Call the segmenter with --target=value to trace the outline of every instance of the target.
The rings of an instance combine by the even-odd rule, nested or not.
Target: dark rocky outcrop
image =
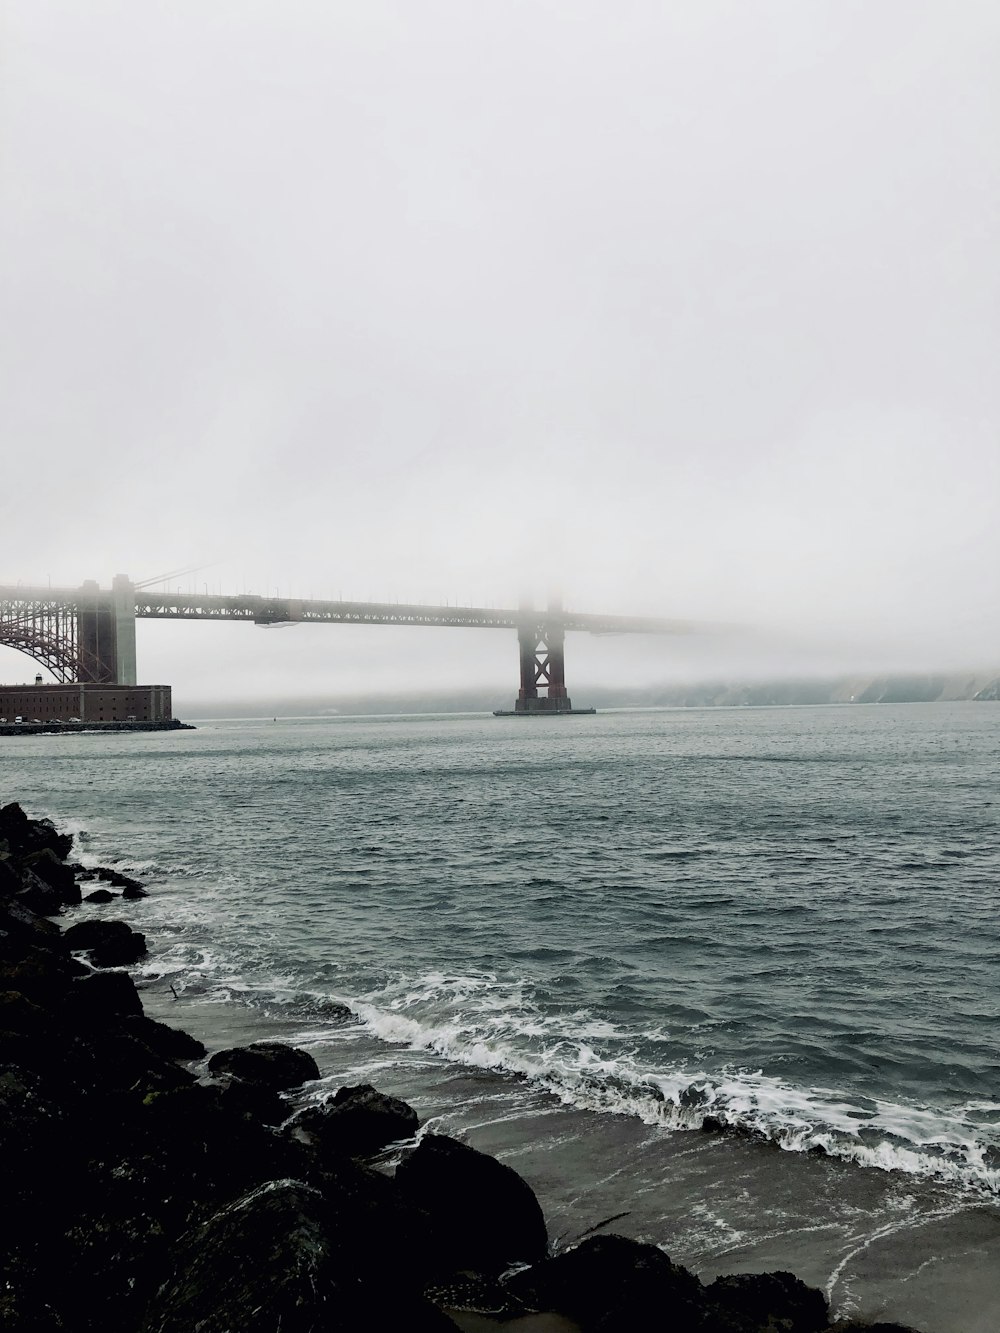
[[[354,1247],[331,1221],[329,1204],[322,1191],[294,1180],[277,1180],[266,1183],[222,1209],[183,1239],[176,1255],[173,1274],[153,1300],[141,1333],[189,1333],[193,1329],[238,1329],[243,1333],[316,1333],[318,1329],[395,1328],[434,1333],[456,1330],[454,1323],[415,1292],[384,1282],[377,1287],[359,1278]]]
[[[396,1169],[396,1180],[409,1200],[428,1214],[435,1228],[442,1255],[452,1270],[466,1269],[489,1273],[499,1271],[516,1262],[531,1262],[544,1256],[547,1246],[547,1231],[542,1211],[530,1186],[512,1168],[450,1137],[428,1133]]]
[[[20,805],[16,803],[11,803],[0,808],[0,841],[7,843],[8,855],[22,857],[47,848],[51,850],[60,861],[65,861],[72,848],[72,835],[58,833],[53,822],[47,819],[30,820]]]
[[[829,1325],[829,1313],[826,1301],[821,1292],[808,1286],[789,1272],[779,1271],[765,1274],[740,1274],[720,1277],[705,1290],[706,1299],[734,1321],[743,1320],[749,1328],[780,1328],[786,1333],[822,1333]]]
[[[507,1283],[508,1288],[527,1305],[540,1310],[554,1309],[575,1319],[584,1330],[610,1330],[643,1326],[642,1311],[655,1312],[659,1323],[667,1329],[699,1329],[704,1312],[703,1288],[696,1276],[673,1262],[659,1248],[615,1235],[588,1238],[578,1246],[519,1273]]]
[[[100,904],[104,904],[115,900],[117,896],[105,889],[97,889],[83,896],[83,901]]]
[[[831,1326],[827,1333],[918,1333],[914,1328],[896,1323],[878,1322],[868,1324],[852,1320],[847,1322],[840,1322]]]
[[[368,1084],[353,1087],[343,1087],[331,1098],[319,1105],[307,1108],[296,1116],[290,1128],[315,1144],[322,1154],[338,1153],[353,1156],[367,1156],[378,1152],[392,1142],[413,1137],[419,1127],[417,1113],[403,1101],[380,1093]]]
[[[146,955],[147,949],[144,935],[131,929],[124,921],[95,918],[76,923],[66,930],[64,939],[71,950],[88,951],[95,966],[102,967],[130,966]]]
[[[128,966],[140,960],[147,952],[145,936],[138,932],[130,932],[129,936],[110,939],[101,944],[94,946],[90,951],[91,961],[98,967],[115,967]]]
[[[81,892],[77,884],[73,868],[60,859],[50,847],[45,847],[40,850],[25,856],[22,864],[44,883],[58,892],[61,901],[66,904],[78,904],[81,900]]]
[[[279,1042],[257,1042],[245,1047],[230,1048],[216,1053],[209,1062],[210,1073],[223,1074],[277,1090],[287,1090],[319,1077],[319,1070],[314,1059],[308,1053]]]

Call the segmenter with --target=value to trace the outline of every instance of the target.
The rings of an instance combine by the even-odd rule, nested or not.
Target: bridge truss
[[[601,634],[686,634],[704,631],[706,627],[690,621],[571,612],[554,605],[543,611],[525,607],[515,609],[266,597],[253,594],[235,595],[158,592],[132,585],[125,576],[117,576],[112,590],[101,590],[91,581],[76,589],[0,587],[0,643],[24,652],[45,667],[62,683],[77,681],[135,683],[134,626],[135,619],[240,621],[265,626],[288,624],[362,624],[515,630],[519,640],[520,684],[516,711],[570,711],[564,675],[564,636],[569,630]],[[123,667],[129,656],[121,649],[131,641],[131,667]]]
[[[66,683],[101,679],[100,660],[83,642],[80,630],[79,598],[69,601],[47,590],[43,593],[39,590],[1,589],[0,594],[0,644],[21,651],[49,670],[58,682]]]

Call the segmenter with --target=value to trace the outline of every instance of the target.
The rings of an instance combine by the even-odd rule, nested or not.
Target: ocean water
[[[247,1037],[279,1031],[313,1048],[327,1077],[317,1092],[362,1079],[407,1096],[430,1122],[507,1158],[536,1185],[557,1236],[567,1240],[620,1213],[612,1228],[655,1242],[702,1273],[783,1266],[826,1288],[838,1313],[888,1314],[943,1333],[1000,1328],[1000,937],[1000,706],[944,705],[666,711],[530,720],[469,716],[221,722],[170,735],[17,737],[0,741],[1,794],[76,831],[81,860],[129,868],[145,878],[153,896],[128,911],[152,945],[143,976],[150,1002],[179,1024]]]

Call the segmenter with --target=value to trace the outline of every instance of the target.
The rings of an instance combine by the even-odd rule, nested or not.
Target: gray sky
[[[364,598],[509,604],[558,586],[572,608],[742,621],[762,631],[747,645],[573,641],[569,676],[636,680],[711,670],[1000,663],[1000,234],[1000,9],[993,0],[503,0],[5,0],[0,63],[0,267],[3,476],[0,486],[0,581],[71,583],[215,562],[183,586]],[[472,672],[514,682],[515,644],[492,634],[139,625],[140,676],[213,698],[223,669],[237,692],[451,683]],[[0,648],[0,678],[33,675],[29,660]]]

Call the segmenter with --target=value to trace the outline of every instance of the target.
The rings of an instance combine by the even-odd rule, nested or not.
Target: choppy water
[[[437,1113],[505,1124],[503,1147],[514,1154],[545,1138],[550,1160],[566,1154],[539,1125],[554,1107],[579,1159],[594,1132],[612,1133],[622,1153],[664,1151],[676,1177],[681,1156],[710,1141],[696,1130],[707,1113],[800,1154],[819,1146],[879,1192],[879,1209],[909,1208],[884,1187],[928,1183],[924,1212],[991,1205],[1000,1186],[1000,945],[997,932],[1000,706],[970,705],[680,711],[527,721],[472,717],[209,723],[185,734],[12,738],[0,753],[4,795],[79,829],[84,859],[130,866],[146,876],[154,895],[138,908],[155,949],[146,972],[190,998],[230,998],[298,1026],[354,1074],[381,1071]],[[698,1253],[738,1249],[746,1221],[734,1196],[713,1204]],[[329,1017],[331,1000],[347,1002],[358,1019],[346,1028]],[[659,1199],[640,1208],[645,1233],[665,1214]],[[613,1189],[591,1206],[614,1209]]]

